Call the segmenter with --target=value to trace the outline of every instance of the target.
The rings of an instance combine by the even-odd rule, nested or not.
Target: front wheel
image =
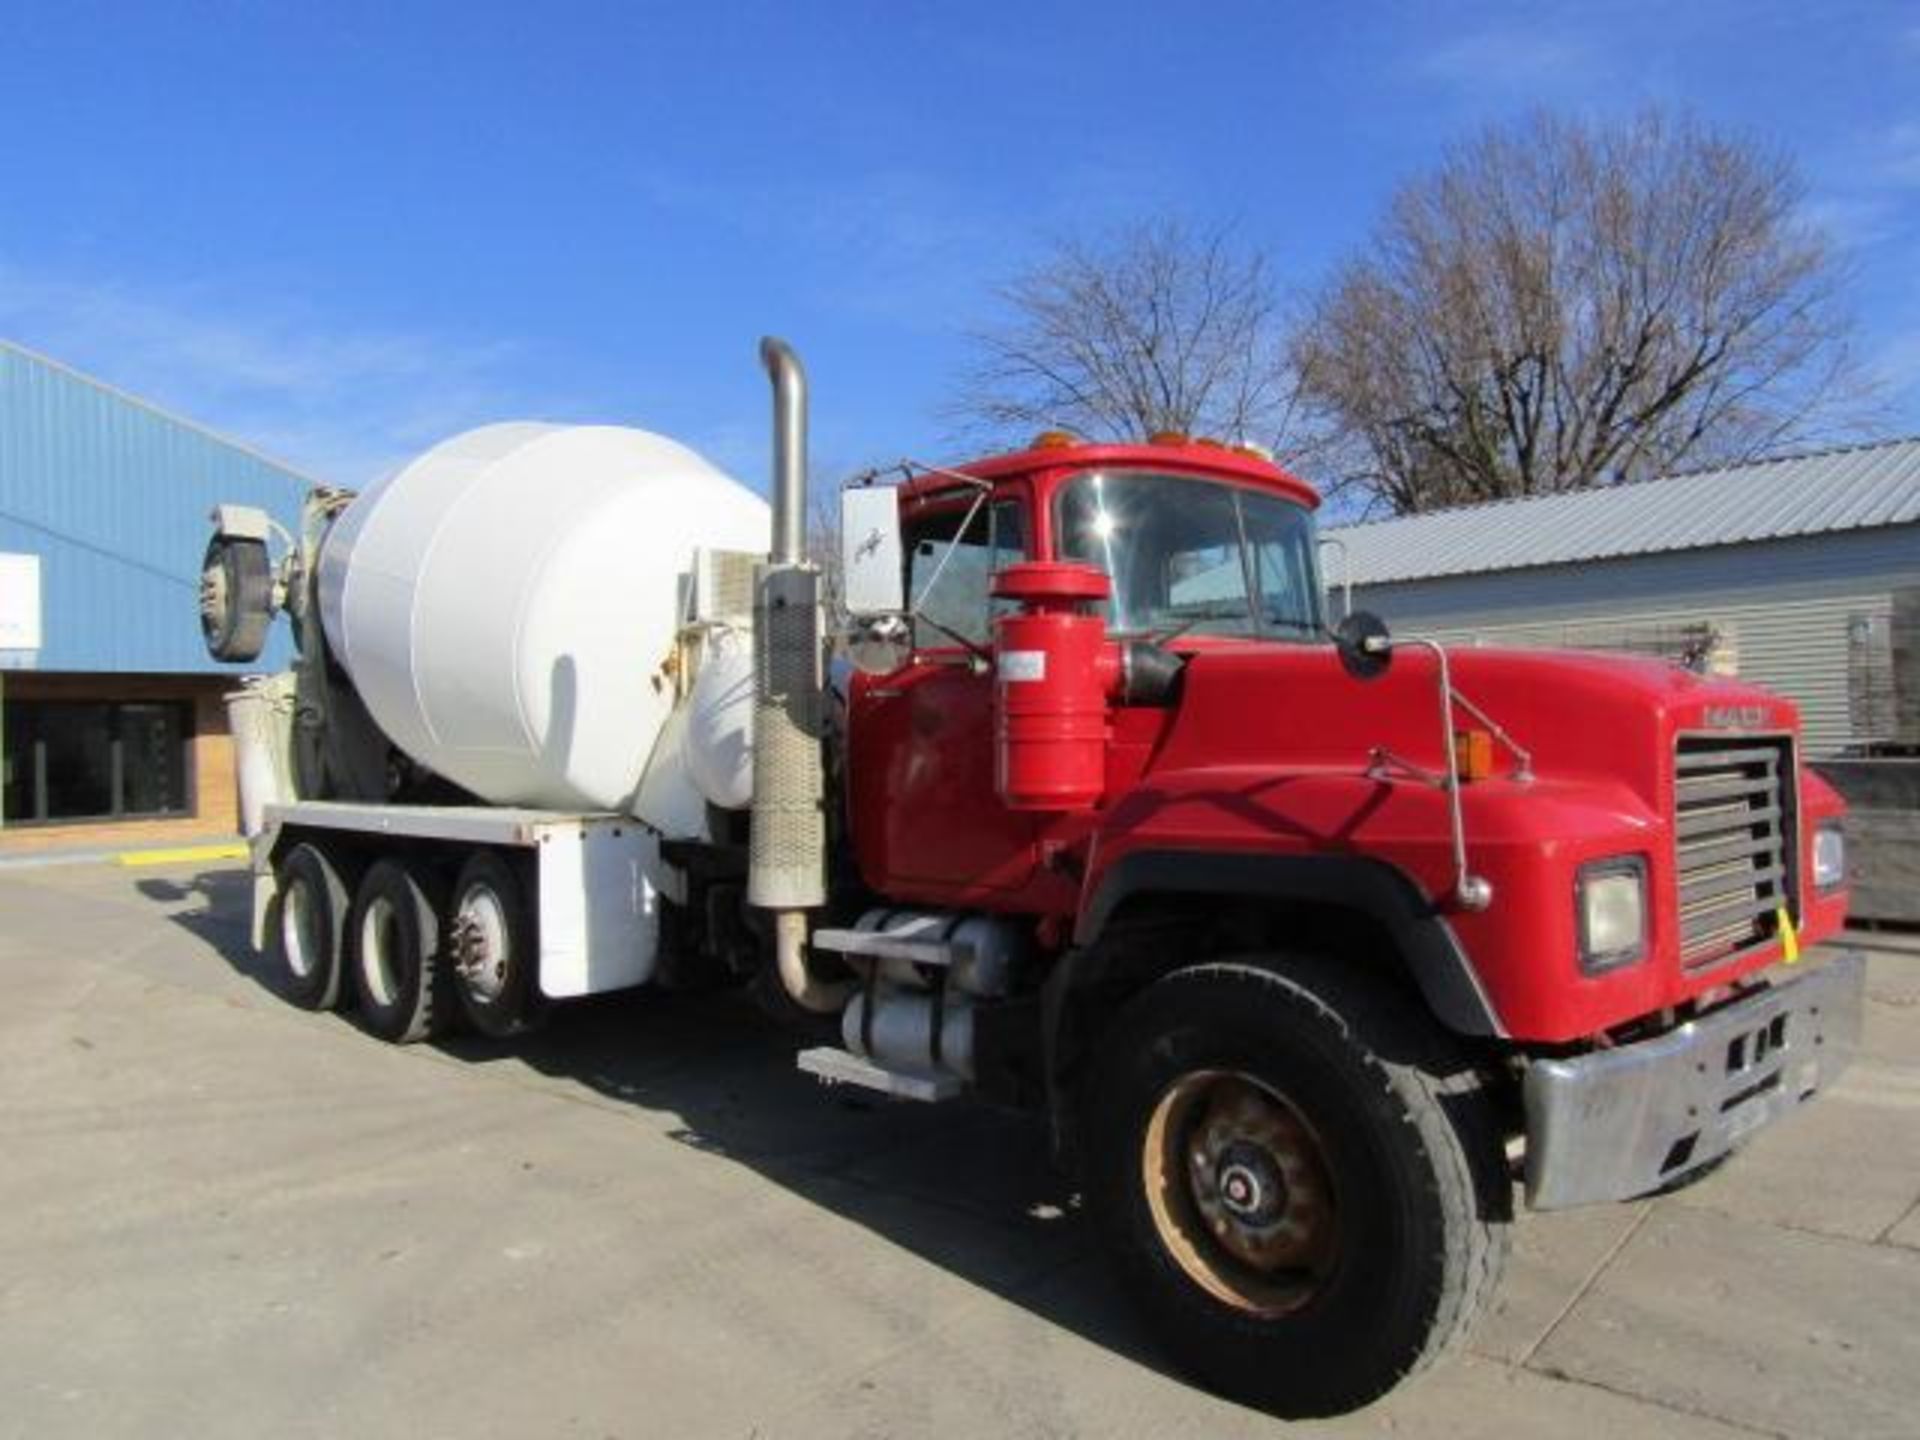
[[[1482,1079],[1408,999],[1326,961],[1256,957],[1177,971],[1134,997],[1100,1045],[1086,1095],[1088,1198],[1126,1285],[1177,1362],[1215,1390],[1291,1418],[1339,1413],[1364,1405],[1431,1360],[1462,1332],[1496,1285],[1506,1250],[1512,1191]]]

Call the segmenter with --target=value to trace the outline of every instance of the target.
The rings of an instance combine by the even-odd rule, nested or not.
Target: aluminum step
[[[926,936],[940,927],[923,919],[891,930],[823,929],[813,932],[809,944],[816,950],[945,968],[971,955],[972,947]]]
[[[898,1098],[930,1103],[953,1099],[961,1093],[962,1084],[958,1077],[947,1073],[889,1069],[841,1048],[823,1046],[802,1051],[797,1055],[796,1067],[828,1084],[854,1085]]]

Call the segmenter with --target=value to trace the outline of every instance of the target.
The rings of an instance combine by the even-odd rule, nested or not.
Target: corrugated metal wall
[[[1920,583],[1920,527],[1903,527],[1594,563],[1355,589],[1355,604],[1379,611],[1397,630],[1458,643],[1617,645],[1625,635],[1711,625],[1721,636],[1723,667],[1794,699],[1803,709],[1810,754],[1832,753],[1854,740],[1849,707],[1849,629],[1855,617],[1887,617],[1895,587]]]
[[[65,671],[173,672],[221,670],[206,655],[200,640],[196,604],[198,575],[211,507],[221,500],[264,506],[285,524],[297,518],[300,500],[311,482],[294,472],[5,343],[0,343],[0,551],[38,553],[41,562],[44,644],[36,668]],[[276,626],[274,646],[255,669],[280,664],[286,647],[285,626]]]

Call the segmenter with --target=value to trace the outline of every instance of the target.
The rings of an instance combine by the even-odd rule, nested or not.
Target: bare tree
[[[1331,278],[1292,350],[1308,399],[1348,442],[1348,477],[1399,514],[1478,500],[1590,487],[1752,456],[1813,437],[1859,395],[1847,345],[1848,325],[1836,302],[1838,274],[1823,236],[1802,220],[1800,183],[1786,158],[1691,122],[1648,110],[1626,124],[1598,125],[1537,115],[1453,149],[1435,173],[1400,189],[1366,251]]]
[[[1203,434],[1285,448],[1292,429],[1296,393],[1288,367],[1280,300],[1265,255],[1222,230],[1198,234],[1175,220],[1142,223],[1099,242],[1069,238],[998,292],[1007,314],[1003,324],[972,336],[980,356],[963,383],[953,414],[1004,439],[1055,426],[1094,439],[1139,440],[1164,431]]]
[[[843,586],[839,502],[839,491],[826,487],[815,487],[810,491],[806,516],[805,543],[807,558],[818,567],[820,574],[820,593],[830,616],[838,616]]]

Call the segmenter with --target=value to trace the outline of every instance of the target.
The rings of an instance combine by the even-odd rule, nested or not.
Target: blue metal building
[[[219,500],[259,505],[277,516],[292,517],[312,481],[289,467],[40,355],[0,339],[0,713],[4,713],[4,806],[0,808],[0,851],[64,844],[115,843],[126,830],[130,839],[232,831],[230,763],[220,698],[232,675],[207,657],[198,632],[197,591],[209,511]],[[277,667],[285,656],[269,651],[260,666]]]

